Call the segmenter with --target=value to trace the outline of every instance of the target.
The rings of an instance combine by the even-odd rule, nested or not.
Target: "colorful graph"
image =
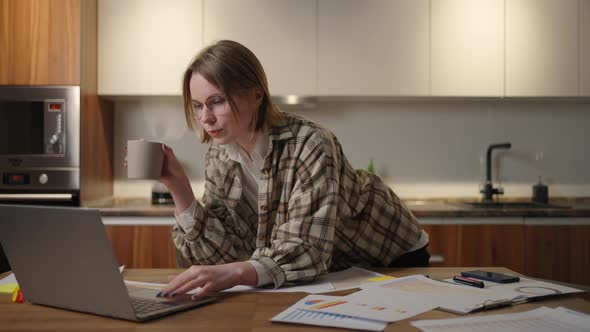
[[[309,309],[322,309],[335,306],[342,304],[349,303],[346,301],[341,300],[337,300],[335,301],[331,301],[324,303],[319,304],[309,307]]]

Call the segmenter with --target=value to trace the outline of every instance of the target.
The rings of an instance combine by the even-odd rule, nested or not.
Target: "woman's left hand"
[[[196,265],[192,266],[179,275],[169,276],[169,283],[163,288],[158,296],[174,296],[178,294],[183,294],[197,288],[202,288],[193,296],[204,296],[211,293],[231,288],[237,285],[245,285],[256,286],[257,282],[257,276],[256,271],[252,264],[248,262],[238,262],[219,265]]]

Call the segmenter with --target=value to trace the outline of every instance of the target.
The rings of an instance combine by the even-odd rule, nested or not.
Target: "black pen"
[[[471,286],[479,288],[484,288],[484,282],[471,278],[460,276],[454,276],[453,279],[455,282]]]

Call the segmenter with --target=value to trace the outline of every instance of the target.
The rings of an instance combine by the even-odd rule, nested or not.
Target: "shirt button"
[[[267,206],[265,205],[261,205],[260,208],[262,211],[266,211],[267,210]]]

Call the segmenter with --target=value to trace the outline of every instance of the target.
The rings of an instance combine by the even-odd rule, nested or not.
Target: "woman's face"
[[[212,138],[215,143],[220,144],[227,144],[236,142],[246,149],[250,146],[249,138],[251,138],[250,124],[253,115],[260,105],[262,98],[258,92],[254,89],[246,90],[233,97],[239,111],[237,119],[233,114],[229,103],[226,96],[216,87],[205,79],[201,74],[194,73],[190,81],[190,89],[192,100],[192,105],[193,117],[198,121],[200,125]]]

